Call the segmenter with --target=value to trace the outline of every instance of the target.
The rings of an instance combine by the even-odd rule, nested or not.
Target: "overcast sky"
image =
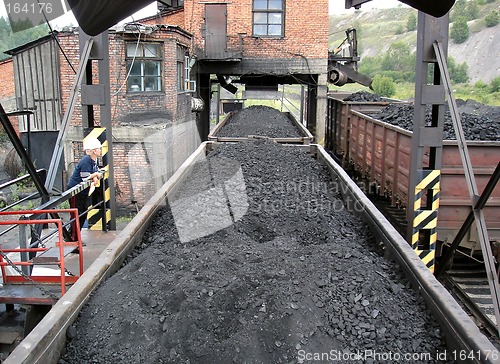
[[[360,10],[368,10],[372,8],[392,8],[400,5],[407,6],[397,0],[373,0],[362,5]],[[72,25],[76,26],[77,22],[70,12],[50,22],[52,27],[60,28],[66,25]],[[136,20],[145,17],[156,14],[156,2],[154,2],[142,10],[121,22],[123,23],[132,21],[132,18]],[[345,0],[329,0],[329,14],[336,14],[354,11],[353,9],[347,10],[345,8]],[[7,14],[5,8],[4,1],[0,1],[0,15],[6,18]]]

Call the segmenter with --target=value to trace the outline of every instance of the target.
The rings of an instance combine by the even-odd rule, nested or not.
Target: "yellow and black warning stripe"
[[[111,194],[108,179],[109,172],[108,155],[108,144],[106,136],[106,128],[93,128],[88,130],[84,139],[89,138],[94,138],[100,141],[102,145],[102,151],[101,155],[103,167],[102,167],[105,171],[101,184],[104,183],[104,196],[100,196],[103,194],[96,193],[101,188],[96,188],[96,192],[92,195],[92,206],[96,205],[103,200],[106,207],[105,211],[105,221],[107,225],[111,220],[111,211],[109,207],[110,196]],[[103,230],[102,219],[102,205],[99,205],[89,211],[87,215],[90,230]]]
[[[412,240],[411,244],[414,251],[432,272],[434,272],[435,260],[435,254],[437,239],[437,220],[439,204],[440,182],[441,170],[419,170],[417,173],[417,184],[415,188],[414,211],[414,217],[412,225]],[[425,191],[432,194],[428,207],[422,210],[422,196]],[[425,242],[420,240],[425,239]]]

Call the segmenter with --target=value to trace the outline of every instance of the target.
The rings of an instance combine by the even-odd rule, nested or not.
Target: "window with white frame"
[[[130,43],[126,43],[126,52],[127,72],[129,75],[127,81],[127,92],[131,93],[138,92],[155,92],[162,90],[161,71],[163,58],[162,55],[162,47],[160,43],[150,43],[144,42],[142,43],[132,42]]]
[[[253,0],[253,36],[276,37],[280,37],[284,36],[284,0]]]
[[[186,81],[189,77],[190,76],[186,74],[186,63],[185,65],[186,57],[185,59],[186,48],[179,45],[177,47],[177,87],[178,91],[185,91],[186,89]]]

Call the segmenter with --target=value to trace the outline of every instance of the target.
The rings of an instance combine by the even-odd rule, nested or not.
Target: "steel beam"
[[[488,182],[484,190],[473,209],[471,210],[462,226],[448,249],[441,259],[436,271],[436,275],[437,277],[444,273],[449,262],[452,258],[453,254],[460,244],[462,240],[465,236],[471,227],[475,219],[474,210],[480,210],[484,208],[487,202],[498,182],[500,178],[500,164],[499,162],[492,176]]]
[[[462,128],[460,114],[453,94],[450,76],[446,64],[446,57],[441,43],[437,41],[432,45],[437,56],[437,61],[440,66],[441,72],[448,98],[447,97],[462,163],[470,197],[477,229],[478,233],[478,237],[481,247],[490,289],[492,297],[494,310],[497,324],[497,329],[500,336],[500,288],[496,271],[494,258],[491,249],[488,233],[484,216],[482,209],[478,209],[474,208],[477,203],[479,196],[478,188],[476,183],[464,133]]]
[[[85,74],[87,64],[90,54],[92,48],[93,40],[89,39],[85,45],[82,54],[81,54],[79,67],[73,84],[65,113],[62,121],[49,168],[48,174],[45,185],[48,191],[52,191],[56,177],[57,171],[64,148],[64,143],[77,100],[78,93],[78,89],[81,84]]]
[[[116,230],[116,205],[113,160],[113,147],[112,128],[111,121],[112,117],[111,106],[109,58],[109,35],[107,30],[94,37],[87,35],[82,30],[79,34],[80,46],[80,51],[83,55],[87,51],[86,46],[89,42],[94,42],[84,69],[85,77],[83,76],[80,84],[81,90],[82,116],[82,125],[84,129],[96,127],[94,108],[98,106],[100,118],[99,122],[97,126],[105,129],[107,148],[107,152],[102,158],[103,163],[107,171],[105,180],[103,182],[109,190],[109,199],[102,208],[109,208],[111,215],[109,222],[109,229]],[[99,84],[92,84],[92,68],[94,60],[97,67]],[[108,230],[104,222],[101,229],[104,231]],[[103,214],[103,219],[107,215]],[[104,193],[102,198],[105,199]]]

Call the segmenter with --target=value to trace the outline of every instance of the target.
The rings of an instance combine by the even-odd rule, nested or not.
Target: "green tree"
[[[498,11],[494,10],[485,16],[486,26],[489,27],[493,27],[497,25],[500,21],[500,17]]]
[[[496,92],[500,92],[500,77],[497,77],[493,79],[490,84],[491,91],[492,93]]]
[[[417,28],[417,18],[414,12],[411,12],[408,18],[407,23],[407,30],[408,32],[415,31]]]
[[[37,39],[41,37],[45,36],[49,33],[49,29],[47,25],[42,25],[24,30],[19,32],[12,32],[10,25],[7,19],[8,18],[0,17],[0,60],[10,57],[4,53],[6,50],[11,49]]]
[[[401,41],[392,43],[382,59],[382,70],[393,71],[401,71],[414,70],[415,66],[414,59],[409,45]]]
[[[376,75],[373,79],[372,83],[372,87],[375,93],[381,96],[386,97],[391,97],[395,94],[396,90],[395,84],[392,78],[387,76]]]
[[[457,64],[455,60],[450,56],[449,55],[447,62],[448,68],[452,82],[457,83],[455,84],[461,83],[465,83],[469,80],[468,71],[468,67],[466,62],[459,64]]]
[[[474,84],[474,88],[480,89],[484,89],[483,90],[487,88],[488,86],[484,81],[480,80],[478,81]]]
[[[377,74],[381,72],[381,57],[379,56],[371,57],[366,55],[358,65],[358,69],[360,73],[364,74],[372,78]]]
[[[455,21],[460,17],[465,17],[466,19],[466,12],[467,4],[465,0],[457,0],[454,5],[453,4],[452,11],[450,16],[450,20],[453,22]]]
[[[451,39],[456,42],[454,43],[460,44],[464,42],[468,39],[469,35],[469,29],[466,18],[462,16],[461,16],[454,21],[451,27],[450,34]]]
[[[467,2],[466,10],[465,14],[468,21],[477,19],[478,18],[480,13],[479,6],[476,0],[471,0]]]

